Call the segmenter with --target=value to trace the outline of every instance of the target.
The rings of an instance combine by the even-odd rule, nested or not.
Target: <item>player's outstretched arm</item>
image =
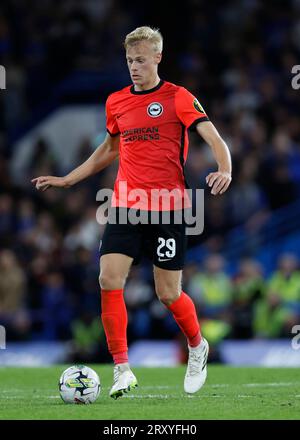
[[[98,146],[91,156],[82,164],[76,168],[67,175],[62,177],[50,176],[42,176],[32,179],[31,182],[36,185],[36,189],[44,191],[51,187],[58,187],[67,188],[92,175],[100,171],[114,161],[118,157],[119,151],[119,135],[112,137],[108,134],[102,144]]]
[[[232,169],[230,152],[226,144],[219,134],[217,130],[213,124],[209,121],[205,121],[197,124],[196,128],[198,132],[211,148],[215,158],[218,164],[218,171],[209,174],[206,178],[206,183],[212,188],[211,192],[213,195],[222,194],[226,191],[229,186],[231,182],[231,175]]]

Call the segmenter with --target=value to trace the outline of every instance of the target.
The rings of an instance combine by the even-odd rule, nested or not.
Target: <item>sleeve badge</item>
[[[201,113],[205,113],[204,109],[203,108],[197,99],[195,98],[193,102],[193,105],[196,110]]]

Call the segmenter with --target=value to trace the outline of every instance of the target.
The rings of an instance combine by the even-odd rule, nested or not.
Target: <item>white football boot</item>
[[[138,386],[137,380],[132,372],[128,363],[124,363],[122,364],[118,364],[114,366],[114,372],[113,370],[114,378],[114,382],[109,394],[112,398],[116,399],[129,391],[134,388]]]
[[[209,350],[209,346],[207,341],[202,336],[202,340],[198,347],[193,348],[189,346],[189,355],[187,369],[184,381],[184,389],[186,393],[192,394],[196,392],[204,385],[207,375],[207,361]]]

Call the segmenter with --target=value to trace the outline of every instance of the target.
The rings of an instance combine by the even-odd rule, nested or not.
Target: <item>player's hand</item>
[[[36,189],[44,191],[51,187],[60,187],[65,188],[69,186],[66,181],[65,177],[47,176],[41,176],[31,180],[32,183],[35,184]]]
[[[223,194],[228,188],[232,180],[231,175],[229,172],[223,172],[217,171],[219,172],[214,172],[209,174],[206,178],[206,182],[210,188],[211,187],[212,187],[211,194],[215,195],[219,194]]]

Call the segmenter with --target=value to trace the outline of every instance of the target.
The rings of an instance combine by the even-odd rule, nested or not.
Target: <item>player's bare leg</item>
[[[100,261],[100,272],[99,281],[101,289],[123,289],[130,269],[134,258],[129,257],[129,256],[117,253],[109,253],[101,256]]]
[[[195,393],[204,385],[207,374],[207,359],[209,347],[207,341],[200,335],[200,328],[194,304],[190,297],[183,292],[181,286],[182,274],[182,270],[166,270],[154,266],[154,276],[156,292],[159,299],[173,314],[174,318],[188,340],[189,356],[187,369],[184,381],[184,388],[187,393]]]
[[[101,295],[102,321],[106,336],[109,350],[113,357],[115,364],[113,374],[113,385],[110,391],[110,396],[116,399],[131,389],[137,387],[137,381],[129,366],[128,357],[128,351],[126,334],[127,328],[127,313],[123,295],[125,282],[131,266],[133,259],[123,254],[112,253],[101,256],[100,261],[100,272],[99,281],[101,289]]]

